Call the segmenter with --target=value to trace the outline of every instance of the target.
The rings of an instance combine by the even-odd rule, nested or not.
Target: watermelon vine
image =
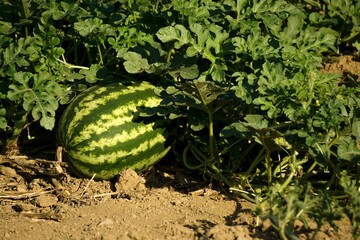
[[[296,238],[294,224],[296,220],[306,221],[304,214],[316,220],[319,228],[326,221],[331,224],[339,216],[334,212],[341,211],[351,219],[354,239],[359,236],[360,206],[359,191],[360,181],[360,113],[359,82],[349,77],[325,73],[321,70],[325,62],[346,50],[357,56],[360,50],[360,2],[348,0],[326,0],[322,1],[304,0],[256,0],[187,1],[131,0],[91,1],[31,0],[15,1],[5,0],[0,2],[0,85],[0,127],[3,150],[17,141],[20,133],[37,122],[44,128],[53,132],[58,129],[58,142],[63,148],[64,158],[69,157],[72,147],[81,155],[86,146],[72,145],[64,139],[72,139],[104,114],[102,109],[89,123],[80,123],[78,129],[70,128],[69,117],[76,122],[75,105],[91,91],[115,82],[121,89],[128,81],[151,82],[159,100],[156,105],[138,112],[142,122],[155,122],[163,127],[153,131],[159,133],[160,129],[166,129],[169,139],[173,139],[174,164],[184,165],[210,181],[214,180],[230,191],[256,203],[258,216],[269,219],[281,238]],[[109,176],[88,166],[72,165],[73,169],[89,177],[96,173],[98,177],[107,179],[127,165],[125,160],[111,160],[119,163]],[[85,144],[98,152],[95,134]],[[57,119],[66,105],[70,105],[58,124]],[[158,155],[163,156],[167,147],[161,146]],[[119,107],[128,103],[119,101]],[[309,196],[320,200],[315,203]],[[145,139],[131,145],[142,144]],[[149,165],[159,160],[154,158]],[[141,99],[141,94],[133,97]]]

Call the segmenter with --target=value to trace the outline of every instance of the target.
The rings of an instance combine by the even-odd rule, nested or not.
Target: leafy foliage
[[[8,99],[17,102],[21,102],[24,110],[31,113],[34,120],[40,120],[40,124],[47,129],[53,129],[55,122],[55,112],[58,107],[58,99],[67,92],[63,90],[60,85],[53,81],[49,82],[50,76],[47,72],[40,72],[39,75],[33,75],[28,72],[16,72],[14,75],[14,83],[9,85],[9,90],[7,95]]]
[[[0,19],[0,97],[0,130],[17,133],[16,128],[22,128],[26,122],[39,121],[44,128],[53,129],[60,104],[66,104],[74,95],[92,85],[110,81],[147,80],[158,86],[157,93],[163,99],[158,108],[146,109],[140,114],[144,118],[155,118],[160,126],[167,126],[177,141],[174,148],[180,162],[189,168],[226,184],[232,192],[258,204],[260,216],[271,219],[281,238],[288,238],[296,235],[293,225],[295,220],[305,221],[305,213],[317,222],[318,228],[327,221],[331,223],[341,211],[346,213],[352,221],[354,238],[359,235],[358,196],[348,194],[359,190],[360,158],[360,101],[358,84],[351,87],[341,83],[341,76],[323,73],[321,68],[325,58],[346,48],[359,52],[360,2],[351,0],[297,1],[278,0],[166,1],[151,0],[131,1],[116,0],[106,1],[85,1],[47,0],[17,1],[3,0],[0,4],[3,13]],[[351,204],[343,209],[333,196],[343,196],[347,194]],[[316,192],[316,201],[311,199]],[[18,123],[12,119],[22,119]]]
[[[310,21],[317,25],[324,26],[329,26],[336,30],[339,34],[338,42],[340,45],[351,46],[357,49],[357,51],[360,51],[360,4],[358,1],[350,0],[341,0],[337,1],[333,0],[325,0],[321,2],[317,2],[310,0],[312,1],[308,1],[314,9],[309,16]]]

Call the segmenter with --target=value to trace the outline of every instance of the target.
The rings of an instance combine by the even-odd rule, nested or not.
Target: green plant
[[[126,69],[134,74],[144,72],[165,75],[173,79],[174,84],[159,93],[164,99],[157,113],[153,111],[148,115],[166,116],[170,120],[177,119],[183,126],[185,147],[182,153],[183,164],[189,168],[199,170],[204,174],[227,184],[231,190],[254,202],[270,202],[279,197],[270,198],[265,193],[273,191],[275,184],[279,194],[291,186],[295,180],[303,184],[309,182],[317,186],[314,191],[331,190],[337,187],[340,169],[346,169],[351,172],[358,165],[359,155],[358,143],[359,88],[350,88],[340,84],[340,76],[322,73],[320,69],[324,54],[336,51],[335,47],[340,33],[331,29],[314,23],[307,7],[302,8],[285,1],[268,2],[224,1],[222,6],[209,1],[205,1],[198,3],[192,2],[185,4],[179,9],[180,21],[159,29],[156,34],[162,47],[158,52],[164,57],[159,61],[135,48],[129,51],[136,59],[124,58],[126,64],[137,61],[136,69]],[[291,205],[295,203],[285,201],[279,203],[280,209],[289,207],[285,220],[277,228],[284,239],[284,231],[296,218]],[[270,213],[276,218],[282,219],[280,210]],[[315,180],[318,176],[326,176],[327,182]],[[192,18],[201,12],[199,19]],[[305,198],[309,198],[309,193],[305,191]],[[289,193],[292,198],[297,198],[293,193]],[[159,50],[159,45],[152,45]],[[297,212],[304,205],[300,204]],[[308,208],[314,210],[315,206]]]
[[[360,185],[358,175],[354,180],[346,171],[342,171],[341,174],[340,180],[340,184],[344,190],[346,196],[349,200],[349,204],[346,205],[344,211],[350,220],[352,224],[352,231],[353,239],[357,239],[360,235],[360,226],[359,224],[360,220],[360,216],[359,212],[360,208]]]
[[[309,18],[311,22],[317,25],[323,26],[327,26],[331,27],[336,30],[339,34],[337,41],[339,45],[350,46],[355,47],[359,53],[360,49],[360,4],[358,1],[350,0],[341,0],[337,1],[333,0],[315,1],[309,0],[305,2],[307,2],[311,5],[312,9]]]
[[[157,86],[156,92],[162,99],[157,109],[146,109],[140,113],[142,117],[156,119],[170,130],[177,131],[174,151],[185,166],[225,185],[233,192],[263,206],[272,206],[263,212],[277,221],[276,228],[283,239],[297,233],[292,224],[303,212],[317,221],[318,227],[326,221],[331,222],[332,205],[338,206],[337,200],[355,189],[359,180],[360,103],[358,83],[354,82],[351,87],[341,81],[341,76],[323,73],[324,56],[331,56],[345,49],[352,51],[359,48],[359,2],[350,0],[332,1],[240,0],[162,1],[152,0],[128,1],[118,0],[106,1],[76,2],[56,0],[5,1],[0,3],[4,13],[0,19],[0,46],[3,50],[0,54],[0,128],[13,135],[15,140],[21,130],[35,120],[48,130],[53,128],[59,104],[68,103],[74,95],[91,86],[110,81],[147,80]],[[346,213],[352,221],[356,237],[359,221],[355,214],[357,197],[355,197],[348,208],[335,208]],[[315,194],[328,211],[322,214],[309,198]]]

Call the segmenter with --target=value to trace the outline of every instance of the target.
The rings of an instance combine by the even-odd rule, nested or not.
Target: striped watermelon
[[[154,94],[154,86],[146,82],[125,85],[118,83],[105,86],[95,86],[88,89],[77,96],[68,106],[61,117],[58,126],[56,134],[56,139],[59,149],[62,149],[62,158],[68,162],[71,170],[77,175],[87,177],[91,177],[95,174],[95,179],[101,180],[102,179],[107,180],[112,178],[117,175],[120,171],[130,168],[136,171],[142,171],[147,169],[161,159],[168,151],[170,147],[165,145],[164,129],[154,128],[154,123],[133,122],[134,114],[139,106],[152,107],[157,106],[162,100]]]

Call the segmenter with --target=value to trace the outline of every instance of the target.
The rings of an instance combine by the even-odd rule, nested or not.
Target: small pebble
[[[12,168],[0,165],[0,173],[6,176],[11,178],[15,178],[19,176],[16,171]]]
[[[36,201],[37,205],[39,205],[41,207],[47,207],[55,205],[58,201],[58,198],[56,196],[52,195],[42,194],[44,195],[38,195],[40,196],[36,197]]]
[[[105,219],[101,222],[97,225],[99,226],[110,226],[114,224],[114,221],[112,219],[108,218]]]

